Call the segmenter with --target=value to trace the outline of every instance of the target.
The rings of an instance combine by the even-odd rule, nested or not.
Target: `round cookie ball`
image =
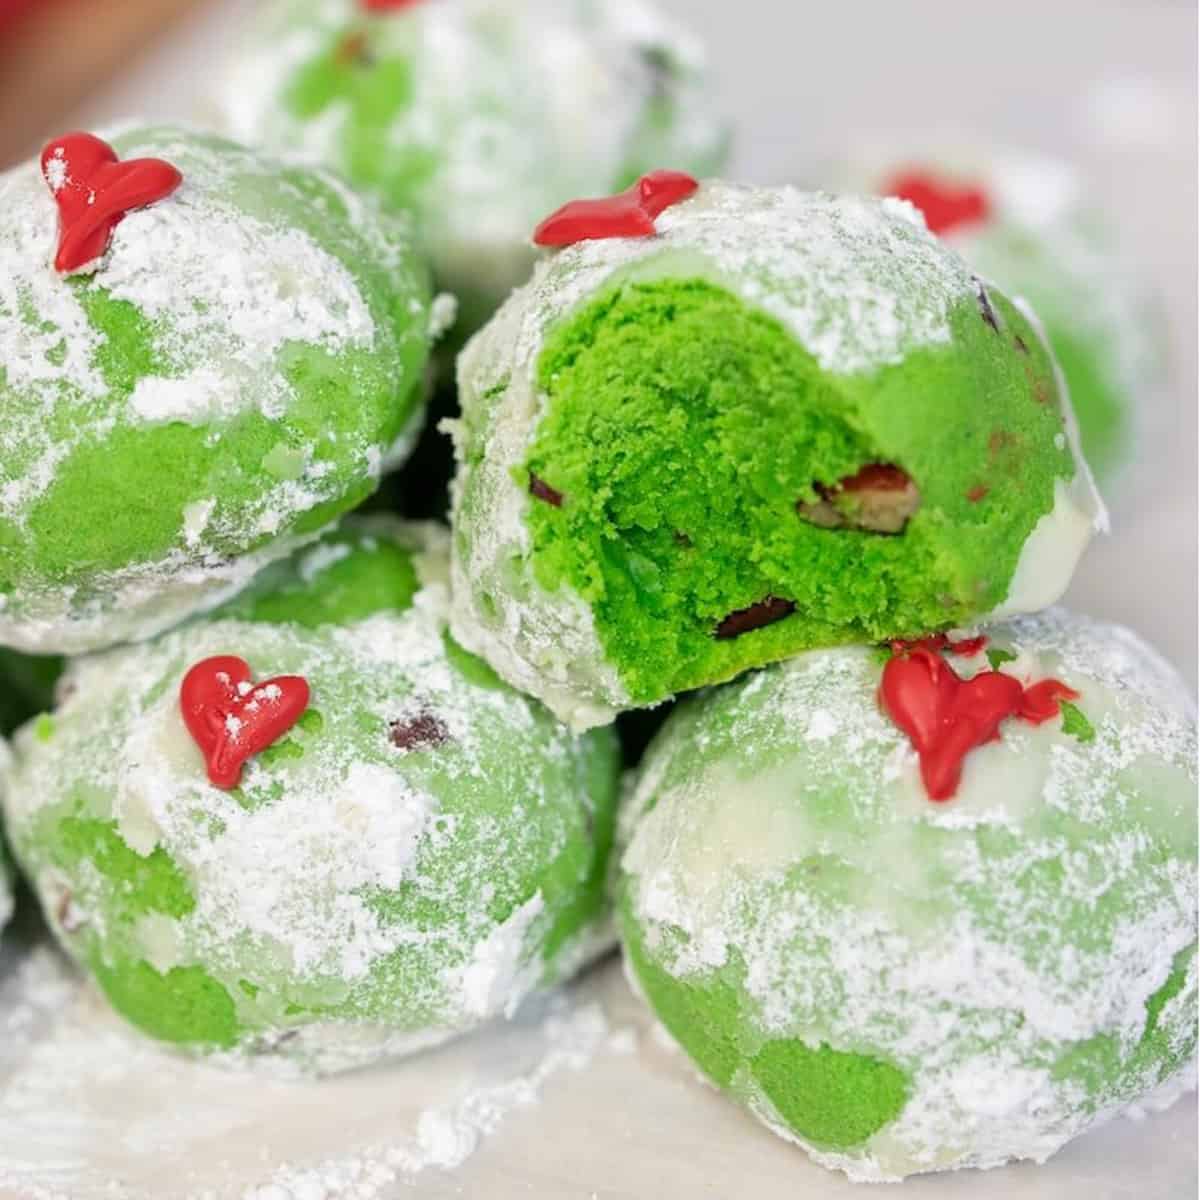
[[[611,732],[574,736],[537,703],[512,691],[447,633],[444,533],[380,520],[353,523],[269,571],[228,608],[147,642],[74,661],[62,685],[58,711],[18,732],[3,789],[12,842],[57,936],[127,1021],[163,1043],[237,1065],[252,1059],[316,1073],[340,1070],[420,1048],[515,1008],[530,991],[564,978],[612,939],[605,891],[620,761]],[[198,662],[227,655],[244,657],[263,688],[299,674],[307,681],[310,702],[299,722],[245,764],[233,790],[214,786],[181,714],[181,682]],[[218,723],[250,718],[246,708],[221,715]]]
[[[1195,715],[1180,680],[1129,630],[1052,611],[994,627],[986,652],[943,661],[964,679],[995,668],[1028,684],[1053,677],[1080,693],[1042,724],[1004,720],[997,739],[969,753],[956,795],[941,804],[927,798],[909,741],[880,709],[881,654],[866,647],[811,652],[683,702],[650,752],[632,795],[618,915],[631,978],[669,1032],[704,1074],[773,1130],[855,1180],[893,1180],[918,1172],[1046,1159],[1075,1135],[1133,1105],[1166,1104],[1194,1081],[1197,1006]]]
[[[238,139],[297,150],[340,171],[358,188],[372,192],[392,207],[414,212],[439,283],[460,300],[455,335],[463,338],[487,319],[511,289],[526,279],[533,261],[529,232],[545,213],[576,195],[602,194],[627,185],[645,171],[666,165],[705,174],[721,169],[728,140],[724,123],[714,114],[704,53],[694,39],[642,0],[443,0],[391,5],[350,0],[282,0],[268,8],[215,100],[226,127]]]
[[[1153,421],[1155,391],[1162,386],[1165,332],[1157,305],[1135,265],[1123,257],[1115,233],[1089,195],[1085,178],[1068,163],[1015,152],[900,155],[894,147],[841,172],[851,184],[884,195],[901,195],[922,210],[933,232],[946,239],[980,274],[1012,295],[1027,299],[1040,317],[1069,388],[1085,456],[1101,483],[1109,484],[1119,471],[1134,461],[1139,436]]]
[[[1048,354],[1023,309],[978,280],[905,203],[710,182],[656,216],[656,235],[582,241],[551,253],[459,358],[461,421],[453,426],[460,465],[454,487],[454,634],[516,686],[543,699],[564,720],[583,727],[813,646],[910,636],[969,622],[986,613],[1034,611],[1060,597],[1102,513]]]
[[[0,643],[32,653],[75,653],[151,635],[235,593],[262,566],[308,540],[375,489],[384,468],[401,460],[420,426],[430,334],[429,286],[405,220],[382,215],[329,174],[290,166],[215,138],[166,128],[127,132],[112,141],[123,163],[88,174],[76,147],[0,176]],[[127,159],[162,159],[183,174],[178,190],[119,219],[101,256],[71,275],[56,270],[57,198],[70,204],[75,188],[89,188],[101,206],[128,181],[110,172],[139,169]]]

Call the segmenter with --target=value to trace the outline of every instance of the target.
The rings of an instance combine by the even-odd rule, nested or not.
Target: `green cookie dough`
[[[1035,610],[1059,598],[1103,510],[1075,445],[1070,409],[1059,398],[1053,361],[1021,308],[983,284],[927,230],[908,204],[712,182],[658,217],[656,237],[586,241],[548,255],[458,360],[462,419],[453,425],[459,466],[454,488],[454,634],[514,685],[541,698],[566,721],[582,728],[814,646],[915,635],[999,613]]]
[[[58,223],[53,195],[35,162],[0,176],[0,643],[31,653],[75,653],[152,635],[236,592],[261,566],[309,540],[375,489],[383,469],[402,460],[420,424],[430,337],[430,289],[405,219],[384,216],[329,174],[284,164],[219,139],[162,127],[125,133],[111,140],[121,158],[164,158],[182,171],[183,183],[172,196],[122,218],[93,273],[63,276],[52,269]]]
[[[338,170],[357,187],[374,193],[390,206],[415,213],[439,283],[460,299],[456,336],[463,338],[487,319],[511,289],[527,279],[532,263],[531,232],[540,219],[576,195],[602,195],[626,186],[646,171],[667,166],[705,175],[721,169],[729,138],[713,110],[704,54],[694,40],[642,0],[452,0],[371,12],[356,0],[279,0],[268,7],[215,99],[227,129],[240,140],[297,150]]]
[[[574,736],[535,701],[517,694],[451,638],[446,626],[446,535],[439,527],[357,519],[267,572],[227,607],[145,643],[75,660],[64,679],[59,709],[19,730],[2,789],[13,846],[60,941],[89,970],[116,1011],[144,1033],[189,1052],[239,1064],[252,1059],[323,1074],[417,1049],[514,1009],[530,991],[566,977],[611,938],[606,895],[620,756],[611,732]],[[180,682],[191,665],[214,655],[241,655],[260,679],[299,673],[311,687],[310,706],[291,731],[248,761],[234,791],[213,787],[180,713]]]
[[[894,145],[858,167],[843,172],[843,181],[885,194],[896,180],[916,173],[950,194],[977,189],[986,200],[986,216],[949,227],[942,236],[981,274],[1012,295],[1026,298],[1044,323],[1046,336],[1063,370],[1078,421],[1083,452],[1101,484],[1106,485],[1135,460],[1140,438],[1154,425],[1155,391],[1162,387],[1165,340],[1162,317],[1135,265],[1123,258],[1113,230],[1091,200],[1085,179],[1068,163],[1009,151],[899,154]]]
[[[1042,726],[1007,719],[997,740],[969,753],[957,794],[940,804],[926,798],[913,749],[876,700],[886,654],[864,646],[813,651],[683,701],[649,751],[622,817],[619,919],[629,975],[666,1029],[706,1076],[777,1133],[856,1180],[896,1180],[913,1173],[1047,1158],[1075,1136],[1118,1112],[1167,1104],[1194,1083],[1197,1009],[1195,709],[1177,675],[1129,630],[1054,610],[994,626],[985,652],[946,661],[964,679],[993,667],[1028,684],[1055,677],[1080,695]]]

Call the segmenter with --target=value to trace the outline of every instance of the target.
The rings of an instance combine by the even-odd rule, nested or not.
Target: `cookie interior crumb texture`
[[[553,255],[468,349],[460,364],[464,417],[453,426],[460,446],[454,551],[463,604],[454,620],[463,640],[570,720],[597,722],[612,709],[648,704],[816,645],[876,641],[962,625],[994,610],[1036,608],[1058,597],[1100,511],[1050,355],[1023,309],[970,275],[964,264],[932,240],[907,204],[711,184],[658,219],[658,238],[579,244]]]

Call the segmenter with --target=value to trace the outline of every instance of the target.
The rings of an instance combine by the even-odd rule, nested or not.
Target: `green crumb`
[[[268,769],[284,761],[300,759],[304,757],[304,748],[300,743],[291,738],[285,738],[276,742],[259,752],[257,756],[258,761],[263,767]]]
[[[1062,717],[1062,726],[1063,732],[1075,738],[1082,743],[1092,743],[1096,737],[1096,731],[1094,727],[1085,715],[1075,704],[1065,700],[1060,702],[1060,710]]]
[[[914,350],[900,362],[864,376],[841,376],[825,371],[778,321],[710,282],[684,279],[622,284],[611,288],[550,331],[538,364],[538,383],[548,405],[518,479],[539,484],[527,509],[536,580],[549,592],[568,585],[591,607],[605,652],[635,705],[717,681],[815,645],[891,640],[970,623],[1003,600],[1026,537],[1055,501],[1055,480],[1075,472],[1069,448],[1054,443],[1063,422],[1055,396],[1051,363],[1018,312],[998,293],[992,299],[1008,328],[1027,331],[1030,354],[1019,354],[981,319],[974,299],[951,312],[952,344]],[[828,527],[802,514],[842,480],[875,462],[898,467],[915,483],[921,502],[898,534]],[[980,376],[989,379],[987,417],[979,415]],[[965,495],[980,479],[987,483],[986,501],[972,502]]]
[[[55,730],[55,722],[53,716],[47,713],[42,713],[35,719],[34,728],[34,735],[39,741],[44,743],[49,741],[53,738]]]
[[[302,715],[297,723],[300,729],[309,734],[317,734],[324,728],[324,719],[319,711],[314,708],[309,708]]]
[[[986,650],[986,656],[992,670],[997,672],[1002,665],[1008,662],[1016,661],[1017,656],[1014,652],[998,647],[993,647]]]

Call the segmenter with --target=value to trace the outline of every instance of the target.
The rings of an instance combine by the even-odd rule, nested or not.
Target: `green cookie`
[[[461,420],[454,427],[459,465],[454,490],[455,635],[513,684],[541,698],[566,721],[584,727],[814,646],[904,637],[967,623],[989,613],[1036,610],[1060,596],[1103,511],[1074,445],[1051,358],[1022,310],[982,283],[899,202],[710,183],[657,218],[657,236],[585,241],[551,254],[459,358]]]
[[[779,1134],[856,1180],[893,1180],[918,1172],[1045,1159],[1078,1134],[1129,1106],[1165,1104],[1189,1086],[1197,1039],[1195,707],[1171,669],[1130,631],[1054,610],[993,627],[986,652],[945,660],[964,679],[995,667],[1027,684],[1055,677],[1080,694],[1044,725],[1005,720],[998,739],[968,753],[957,794],[941,804],[928,800],[909,741],[878,705],[882,656],[867,647],[813,651],[682,702],[647,754],[625,815],[619,914],[630,977],[672,1036],[710,1079]]]
[[[123,133],[112,141],[122,159],[152,156],[172,162],[184,179],[172,196],[124,216],[94,271],[68,276],[54,271],[57,219],[52,192],[32,161],[0,178],[0,642],[31,654],[75,653],[152,635],[236,592],[262,566],[306,541],[374,490],[383,469],[403,459],[420,423],[430,336],[429,286],[405,220],[383,216],[329,174],[290,166],[214,138],[166,128]]]
[[[462,340],[489,317],[511,289],[526,280],[534,258],[530,240],[537,222],[568,200],[623,189],[644,172],[665,166],[705,174],[721,169],[728,141],[724,124],[714,113],[703,50],[645,0],[476,0],[402,6],[372,13],[355,0],[277,0],[266,12],[215,99],[228,129],[237,138],[299,151],[338,170],[357,187],[375,194],[390,207],[414,212],[439,284],[459,297],[456,338]]]
[[[149,642],[74,661],[57,711],[19,730],[3,788],[12,843],[58,938],[88,968],[115,1009],[143,1032],[193,1053],[234,1061],[263,1055],[322,1073],[417,1049],[515,1008],[531,990],[564,978],[608,942],[607,869],[614,824],[619,754],[612,734],[573,735],[536,702],[516,693],[452,640],[446,626],[445,533],[437,527],[402,526],[385,518],[351,523],[268,572],[228,607]],[[300,674],[311,689],[309,707],[296,725],[246,763],[237,788],[214,787],[180,713],[180,684],[190,666],[217,655],[243,657],[257,679]]]

